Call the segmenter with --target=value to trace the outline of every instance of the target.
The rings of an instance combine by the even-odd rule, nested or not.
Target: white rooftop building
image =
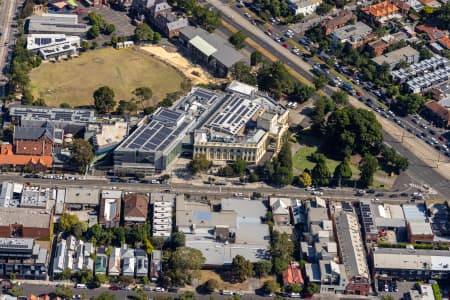
[[[32,51],[41,55],[44,60],[52,58],[58,58],[62,56],[65,56],[77,54],[78,49],[80,48],[81,42],[81,38],[78,36],[74,36],[62,34],[31,34],[27,36],[27,50]]]

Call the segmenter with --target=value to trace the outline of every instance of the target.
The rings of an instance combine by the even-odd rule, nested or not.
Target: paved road
[[[5,73],[6,67],[8,63],[8,56],[9,46],[13,41],[13,33],[12,26],[13,18],[18,1],[19,0],[2,0],[0,7],[0,31],[3,33],[0,37],[0,96],[4,95],[7,78]]]
[[[33,185],[39,185],[43,187],[86,187],[102,189],[107,189],[116,188],[124,191],[145,193],[156,192],[163,192],[169,190],[173,192],[180,193],[189,194],[193,196],[202,196],[207,195],[209,200],[219,199],[225,196],[232,196],[239,192],[241,197],[251,197],[254,191],[265,195],[276,195],[292,197],[311,197],[311,192],[306,191],[302,188],[291,186],[281,188],[271,187],[264,184],[239,186],[234,186],[230,185],[226,186],[194,185],[190,183],[154,184],[132,183],[113,183],[103,180],[78,180],[74,181],[27,178],[12,174],[0,174],[0,181],[11,181],[23,183],[29,183]],[[353,201],[355,198],[355,191],[350,188],[325,188],[321,197],[325,199],[340,201]],[[400,197],[399,194],[404,192],[411,194],[418,189],[408,186],[403,186],[391,191],[398,196],[394,198],[389,197],[389,192],[385,192],[385,196],[379,197],[380,201],[388,203],[406,203],[410,199],[407,197]],[[373,199],[375,194],[367,194],[357,199]],[[433,196],[424,194],[425,198],[429,198]]]
[[[312,67],[300,58],[281,46],[263,32],[256,26],[253,25],[238,12],[234,10],[219,0],[208,0],[208,2],[221,12],[222,18],[240,30],[246,35],[250,37],[267,50],[276,56],[282,62],[289,66],[308,80],[313,81],[313,74],[308,70]],[[411,166],[408,173],[411,177],[421,183],[427,183],[440,193],[440,196],[446,198],[450,193],[450,181],[432,168],[428,166],[408,149],[399,143],[389,143],[394,149],[409,159]],[[330,95],[335,91],[329,86],[325,86],[324,92]],[[396,140],[384,130],[385,140],[391,141]]]
[[[80,295],[84,292],[88,298],[94,296],[98,296],[101,292],[107,291],[115,295],[117,300],[123,300],[130,299],[132,295],[135,295],[136,293],[132,291],[121,291],[123,290],[112,291],[102,287],[95,289],[73,289],[74,295]],[[51,294],[54,290],[54,282],[50,282],[46,285],[24,284],[20,285],[23,287],[25,295],[32,293],[35,295]],[[196,294],[199,299],[209,300],[212,296],[214,300],[215,299],[224,299],[227,297],[216,293],[213,294],[204,295],[202,294]],[[164,295],[174,297],[177,295],[174,293],[166,293],[148,292],[144,292],[150,297],[154,297],[158,295]],[[262,297],[257,295],[251,294],[253,295],[244,295],[243,299],[269,299],[266,297]]]

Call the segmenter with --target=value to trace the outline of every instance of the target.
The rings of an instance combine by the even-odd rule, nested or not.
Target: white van
[[[224,295],[233,295],[233,291],[227,290],[221,290],[221,294]]]
[[[75,287],[75,288],[80,289],[87,289],[87,288],[86,284],[78,283],[77,283]]]

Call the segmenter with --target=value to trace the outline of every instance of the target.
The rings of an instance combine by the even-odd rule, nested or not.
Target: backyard
[[[74,107],[79,106],[93,105],[92,93],[99,87],[106,85],[114,89],[116,101],[123,100],[130,100],[133,96],[132,92],[136,87],[149,86],[153,91],[154,97],[153,102],[159,101],[168,93],[178,91],[183,80],[183,76],[172,67],[149,55],[132,49],[117,50],[112,48],[105,48],[84,53],[80,57],[54,63],[50,62],[44,63],[39,67],[32,70],[30,74],[32,93],[35,98],[43,98],[48,106],[58,106],[62,103],[67,103]]]

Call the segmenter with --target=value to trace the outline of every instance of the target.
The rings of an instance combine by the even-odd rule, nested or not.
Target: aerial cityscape
[[[103,300],[286,299],[295,298],[320,299],[450,300],[450,1],[439,0],[0,0],[0,100],[0,300]]]

